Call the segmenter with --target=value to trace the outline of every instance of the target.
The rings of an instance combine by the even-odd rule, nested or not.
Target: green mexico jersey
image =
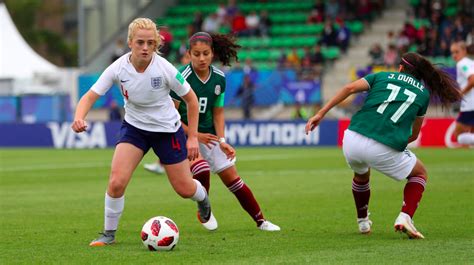
[[[224,73],[220,70],[211,65],[210,68],[210,74],[207,80],[204,81],[199,78],[192,68],[191,64],[189,64],[180,69],[182,75],[190,85],[197,96],[199,105],[199,122],[198,131],[202,133],[209,133],[216,134],[216,133],[213,121],[213,113],[214,107],[223,107],[224,103],[224,95],[226,82]],[[181,117],[181,121],[186,124],[188,124],[187,115],[187,107],[184,103],[180,104],[178,110]],[[181,98],[171,91],[171,96],[175,99],[181,101]]]
[[[404,73],[394,72],[382,72],[368,75],[364,78],[370,86],[367,97],[362,108],[352,118],[350,124],[349,129],[400,151],[404,150],[408,143],[408,139],[412,133],[412,124],[417,116],[424,116],[428,107],[430,95],[428,89],[418,80],[412,76]]]

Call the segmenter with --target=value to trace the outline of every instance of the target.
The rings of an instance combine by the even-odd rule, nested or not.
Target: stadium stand
[[[292,48],[296,48],[297,55],[301,58],[305,55],[305,47],[312,47],[323,41],[324,23],[309,23],[308,18],[315,7],[315,1],[305,0],[301,1],[277,1],[253,3],[249,1],[240,1],[235,4],[237,9],[245,15],[255,12],[257,13],[268,12],[271,25],[268,36],[250,34],[246,32],[236,32],[232,30],[232,19],[228,15],[221,23],[219,33],[234,33],[239,36],[239,44],[243,46],[238,56],[240,60],[251,59],[256,67],[260,69],[275,69],[278,65],[278,60],[284,55],[290,53]],[[157,23],[170,28],[175,40],[172,44],[174,51],[178,50],[182,41],[185,41],[190,34],[199,29],[190,29],[190,25],[196,24],[196,17],[200,16],[201,21],[205,17],[217,12],[220,6],[228,9],[231,4],[221,1],[209,1],[204,5],[191,1],[180,1],[178,5],[169,9],[166,16],[162,18],[157,18]],[[332,60],[337,59],[341,52],[337,45],[324,45],[321,51],[325,59]],[[345,22],[352,35],[360,35],[364,29],[364,23],[360,20],[352,19]],[[340,26],[328,16],[326,21],[330,19],[336,33]],[[169,60],[179,62],[174,53]],[[345,17],[338,16],[338,20],[343,20]]]

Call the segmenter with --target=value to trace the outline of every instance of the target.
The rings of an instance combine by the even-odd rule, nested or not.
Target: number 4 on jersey
[[[408,97],[392,116],[391,119],[395,124],[403,114],[408,108],[415,100],[416,96],[416,94],[406,89],[404,89],[404,94],[408,96]],[[377,112],[381,114],[384,112],[389,103],[395,100],[401,88],[401,87],[390,83],[387,85],[387,89],[391,90],[391,92],[388,98],[378,107]]]

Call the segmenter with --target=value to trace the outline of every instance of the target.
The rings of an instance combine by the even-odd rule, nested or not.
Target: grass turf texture
[[[214,232],[205,231],[197,221],[195,203],[180,198],[175,194],[164,175],[155,175],[144,170],[140,164],[127,188],[125,208],[119,227],[116,245],[103,248],[92,248],[87,245],[102,228],[104,195],[113,150],[0,149],[0,264],[62,263],[69,264],[149,264],[153,263],[176,264],[233,264],[372,263],[446,263],[467,264],[473,261],[474,217],[474,151],[467,149],[419,149],[414,151],[424,162],[428,169],[429,177],[427,188],[415,218],[415,224],[427,240],[409,240],[393,231],[393,224],[401,206],[404,182],[396,182],[376,172],[372,172],[371,187],[372,195],[369,209],[374,223],[372,233],[368,236],[358,234],[354,204],[351,192],[352,173],[345,163],[341,150],[334,148],[292,148],[242,149],[238,150],[238,169],[245,182],[250,186],[261,206],[266,218],[281,226],[282,232],[269,233],[257,230],[254,223],[235,198],[220,181],[216,175],[212,175],[211,200],[215,215],[219,222],[219,229]],[[180,229],[180,241],[173,252],[149,252],[141,243],[140,230],[146,219],[157,215],[162,215],[172,218]],[[142,162],[154,161],[151,151]]]

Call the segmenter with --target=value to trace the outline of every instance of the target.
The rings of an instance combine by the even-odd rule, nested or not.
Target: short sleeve
[[[221,93],[217,98],[215,102],[214,107],[223,107],[224,105],[224,103],[225,93]]]
[[[98,79],[90,89],[99,95],[104,95],[112,86],[116,78],[115,75],[115,70],[117,66],[116,62],[105,69],[103,73],[100,75]]]
[[[177,96],[181,97],[185,95],[189,92],[191,88],[189,84],[184,78],[182,75],[173,65],[163,58],[159,57],[161,59],[162,65],[165,71],[165,74],[170,90],[174,92]]]
[[[462,64],[460,69],[458,70],[462,71],[463,75],[467,78],[468,78],[472,75],[474,75],[474,61],[467,61],[463,64]]]
[[[373,74],[365,75],[367,76],[363,77],[364,81],[365,79],[369,85],[369,89],[371,88],[376,78],[376,75],[378,74],[374,73]]]

